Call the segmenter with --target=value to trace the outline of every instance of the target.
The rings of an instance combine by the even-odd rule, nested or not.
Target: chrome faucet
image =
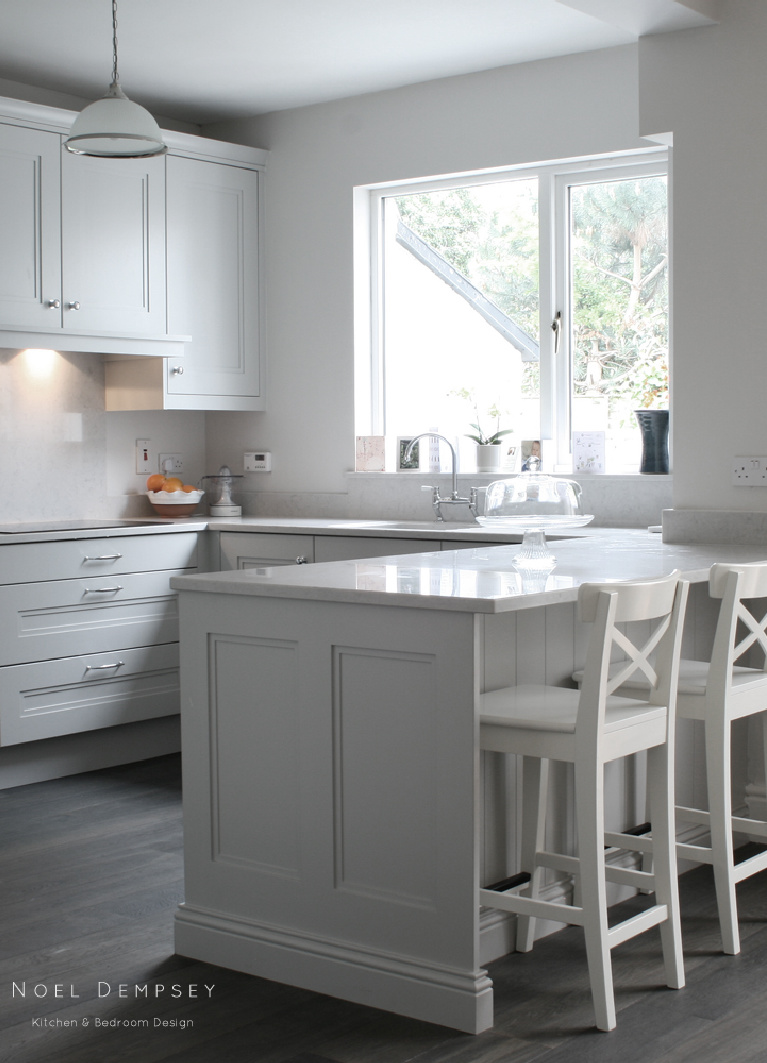
[[[472,487],[468,498],[459,496],[457,485],[457,461],[455,449],[452,444],[445,436],[432,432],[426,432],[418,435],[411,440],[404,452],[403,458],[406,462],[411,459],[413,450],[417,441],[426,437],[444,441],[450,449],[452,461],[452,490],[449,498],[441,497],[438,486],[431,487],[432,495],[432,503],[436,520],[445,521],[441,509],[442,505],[460,504],[467,505],[475,521],[477,517],[477,487]]]

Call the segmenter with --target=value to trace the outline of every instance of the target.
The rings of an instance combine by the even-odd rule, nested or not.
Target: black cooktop
[[[0,534],[20,534],[92,530],[151,526],[163,523],[162,521],[116,520],[82,519],[78,520],[55,520],[26,523],[13,523],[0,525]]]

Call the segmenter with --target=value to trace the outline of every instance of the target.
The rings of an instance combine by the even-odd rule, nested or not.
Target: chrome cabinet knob
[[[296,564],[299,565],[306,564],[307,560],[305,556],[303,555],[298,555],[296,558]]]
[[[69,301],[67,304],[67,308],[71,310],[80,310],[80,305],[79,301]]]
[[[170,371],[172,375],[179,375],[177,376],[183,375],[184,371],[184,367],[181,365],[177,365],[171,367]]]
[[[61,305],[61,301],[57,298],[58,299],[53,299],[47,300],[47,308],[52,309],[60,309]]]

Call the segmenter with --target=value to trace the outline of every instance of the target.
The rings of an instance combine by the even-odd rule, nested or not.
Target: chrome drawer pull
[[[93,557],[85,555],[83,559],[84,562],[115,560],[121,559],[123,555],[119,553],[112,554],[100,555]]]
[[[101,588],[85,588],[82,594],[112,594],[120,591],[124,588],[118,584],[118,586]]]
[[[87,672],[93,670],[106,670],[119,668],[124,666],[124,662],[118,660],[118,662],[109,664],[105,664],[97,666],[86,665],[85,670]]]

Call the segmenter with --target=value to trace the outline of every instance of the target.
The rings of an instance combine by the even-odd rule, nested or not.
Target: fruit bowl
[[[171,492],[161,491],[148,491],[147,496],[156,514],[162,517],[178,518],[191,515],[197,508],[204,494],[201,490],[189,491],[191,492],[175,491]]]

